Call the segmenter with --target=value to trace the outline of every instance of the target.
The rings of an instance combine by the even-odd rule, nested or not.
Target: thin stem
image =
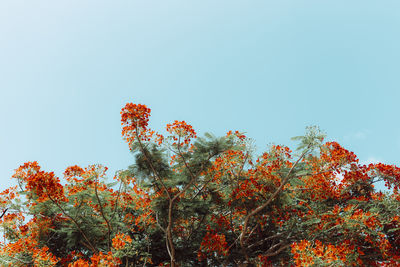
[[[2,213],[0,217],[0,219],[4,216],[8,209],[7,207]]]
[[[96,198],[99,204],[100,210],[100,212],[107,225],[108,237],[108,250],[110,250],[111,244],[111,227],[109,222],[104,213],[102,205],[98,194],[97,185],[98,179],[98,175],[96,175],[95,180],[95,188],[94,186]]]
[[[49,199],[61,210],[64,215],[65,216],[69,218],[76,226],[83,237],[87,242],[89,246],[89,248],[93,251],[91,252],[97,253],[98,251],[98,249],[96,249],[87,237],[84,232],[81,228],[76,220],[65,212],[65,211],[52,197],[48,194]]]
[[[163,182],[161,178],[152,163],[152,162],[149,157],[146,150],[145,150],[143,145],[141,141],[140,140],[138,133],[138,125],[136,125],[136,129],[135,134],[138,141],[141,152],[143,153],[153,172],[155,176],[159,181],[162,185],[167,194],[168,198],[171,199],[171,196],[166,186]]]
[[[114,206],[113,216],[111,217],[114,217],[116,213],[116,211],[118,204],[119,199],[122,187],[122,182],[121,180],[117,195],[116,200]]]

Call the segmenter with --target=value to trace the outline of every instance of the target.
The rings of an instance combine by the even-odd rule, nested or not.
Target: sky
[[[133,157],[121,137],[120,110],[128,102],[145,104],[152,109],[151,126],[154,130],[163,131],[166,124],[176,120],[186,120],[201,135],[208,131],[218,136],[230,130],[239,130],[254,140],[259,152],[272,143],[281,144],[296,148],[290,137],[304,134],[305,126],[318,125],[327,135],[329,140],[334,140],[356,153],[362,162],[381,162],[400,165],[400,125],[398,120],[400,92],[400,1],[344,0],[327,1],[313,0],[218,0],[186,1],[120,0],[114,1],[92,0],[34,0],[1,0],[0,8],[0,190],[16,183],[9,179],[17,167],[28,161],[38,161],[44,170],[53,171],[60,176],[66,167],[77,164],[81,166],[100,163],[109,167],[109,176],[133,163]]]

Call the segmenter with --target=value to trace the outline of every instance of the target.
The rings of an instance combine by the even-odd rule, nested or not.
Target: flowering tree
[[[18,182],[18,186],[7,189],[0,194],[0,223],[4,232],[5,241],[0,244],[0,263],[6,266],[233,266],[365,266],[400,266],[400,231],[399,202],[400,168],[382,163],[365,165],[360,163],[355,155],[335,142],[324,142],[324,136],[315,128],[309,128],[304,136],[296,137],[299,143],[298,151],[293,152],[286,146],[273,145],[259,156],[255,155],[251,140],[239,132],[228,132],[226,136],[217,138],[209,134],[199,138],[192,126],[183,121],[176,121],[166,126],[167,136],[149,129],[150,109],[144,105],[128,103],[121,111],[122,134],[135,158],[135,162],[125,170],[116,173],[112,182],[107,182],[106,166],[94,165],[84,168],[73,166],[66,168],[62,181],[51,172],[43,171],[37,162],[28,162],[17,168],[13,176]],[[382,180],[389,190],[385,193],[375,189],[373,185]]]

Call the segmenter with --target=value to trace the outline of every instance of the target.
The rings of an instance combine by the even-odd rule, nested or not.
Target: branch
[[[202,218],[195,229],[194,224],[193,222],[189,235],[187,236],[189,237],[187,237],[185,242],[188,242],[194,232],[195,232],[199,229],[203,222],[206,217],[206,215],[203,215]]]
[[[180,147],[180,140],[179,138],[178,145],[178,152],[180,156],[181,156],[183,161],[185,165],[185,166],[189,172],[191,177],[191,179],[187,185],[176,195],[175,194],[174,198],[171,200],[174,201],[180,196],[194,183],[197,178],[197,176],[195,176],[189,167],[185,159],[185,158],[181,152]]]
[[[100,212],[107,225],[108,237],[108,250],[110,250],[111,244],[111,228],[110,224],[108,220],[104,214],[103,209],[98,193],[97,189],[97,185],[98,179],[97,181],[98,176],[96,173],[95,184],[95,193],[97,200],[99,204],[100,210]]]
[[[227,250],[229,251],[240,238],[240,235],[239,235],[228,248]]]
[[[150,159],[145,150],[141,141],[140,140],[138,133],[138,125],[136,125],[136,129],[135,134],[138,141],[141,152],[143,153],[151,168],[156,178],[159,180],[167,194],[168,198],[171,199],[171,196],[166,186],[163,182],[157,171],[155,169]]]
[[[87,237],[81,228],[76,220],[66,213],[64,209],[48,194],[49,199],[61,210],[63,214],[67,217],[75,224],[79,231],[82,235],[84,239],[88,242],[88,246],[89,245],[92,252],[97,253],[98,251],[98,249],[96,249]]]
[[[191,177],[193,178],[191,179],[196,179],[197,177],[196,178],[192,171],[188,165],[188,164],[184,156],[181,151],[180,146],[180,138],[179,136],[178,147],[178,151],[179,157],[180,155],[183,161],[185,166],[189,172]]]
[[[213,179],[211,178],[207,181],[206,181],[204,185],[199,190],[191,199],[192,200],[198,196],[203,190]]]
[[[245,158],[241,167],[237,175],[236,176],[237,181],[239,181],[240,177],[241,174],[247,161],[249,157],[249,153],[247,150]]]
[[[280,185],[276,190],[265,203],[258,207],[252,211],[246,216],[240,237],[240,244],[247,258],[247,254],[245,251],[244,244],[244,240],[246,233],[248,225],[248,223],[251,217],[252,217],[261,211],[269,205],[282,190],[284,185],[287,183],[294,169],[303,158],[309,150],[310,146],[308,146],[301,155],[298,159],[293,165],[286,176],[282,181]]]
[[[16,260],[22,263],[28,265],[26,266],[31,266],[32,262],[28,262],[23,260],[16,257],[13,257],[9,255],[6,255],[9,257],[14,260]],[[11,265],[11,263],[8,264]]]
[[[267,241],[271,239],[273,239],[282,235],[284,234],[282,233],[279,233],[275,234],[271,236],[270,236],[258,241],[257,242],[252,244],[247,247],[250,248],[251,248],[255,246],[260,245]]]
[[[287,244],[281,247],[277,250],[274,252],[267,253],[266,255],[263,256],[270,257],[274,256],[278,254],[282,251],[289,247],[290,247],[291,244]],[[279,243],[270,248],[268,251],[273,248],[274,248],[279,245],[282,245],[283,243],[283,241]]]
[[[147,250],[147,254],[144,261],[143,266],[144,267],[146,266],[148,256],[150,253],[150,244],[148,241]]]
[[[178,142],[178,150],[179,154],[182,158],[186,167],[188,170],[192,178],[186,186],[176,195],[175,196],[172,200],[173,201],[175,200],[181,195],[195,182],[198,177],[199,176],[195,176],[189,167],[184,157],[180,151],[180,145]],[[201,169],[199,173],[202,173],[204,170],[204,161],[201,165]],[[212,157],[216,155],[216,154],[212,155],[209,155],[206,161],[209,161]],[[197,196],[199,192],[203,189],[205,185],[204,185],[195,196]],[[207,184],[210,180],[206,183]],[[191,198],[194,199],[194,198],[195,197]]]
[[[2,213],[0,217],[0,219],[4,216],[8,209],[7,207]]]
[[[111,217],[114,217],[115,216],[118,203],[119,198],[121,191],[122,187],[122,183],[123,183],[121,179],[120,184],[117,195],[116,200],[114,206],[113,216]]]
[[[155,211],[156,223],[165,234],[166,232],[165,228],[163,228],[159,222],[158,215],[157,211],[156,213]]]

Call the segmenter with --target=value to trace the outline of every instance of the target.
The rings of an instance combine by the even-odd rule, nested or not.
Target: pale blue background
[[[400,140],[399,111],[400,61],[400,1],[344,0],[327,1],[315,0],[264,0],[260,1],[244,0],[158,1],[144,0],[114,1],[88,0],[1,0],[0,5],[0,188],[8,187],[14,169],[24,162],[36,160],[47,170],[61,174],[65,167],[74,164],[85,165],[100,162],[110,167],[110,175],[132,163],[132,157],[120,134],[120,109],[127,102],[146,103],[152,110],[151,126],[156,130],[163,130],[165,124],[175,120],[187,120],[200,134],[208,131],[220,136],[230,129],[244,131],[255,140],[260,152],[270,142],[293,145],[289,138],[304,133],[305,126],[316,124],[326,131],[330,139],[336,140],[356,153],[363,162],[377,161],[399,164]]]

